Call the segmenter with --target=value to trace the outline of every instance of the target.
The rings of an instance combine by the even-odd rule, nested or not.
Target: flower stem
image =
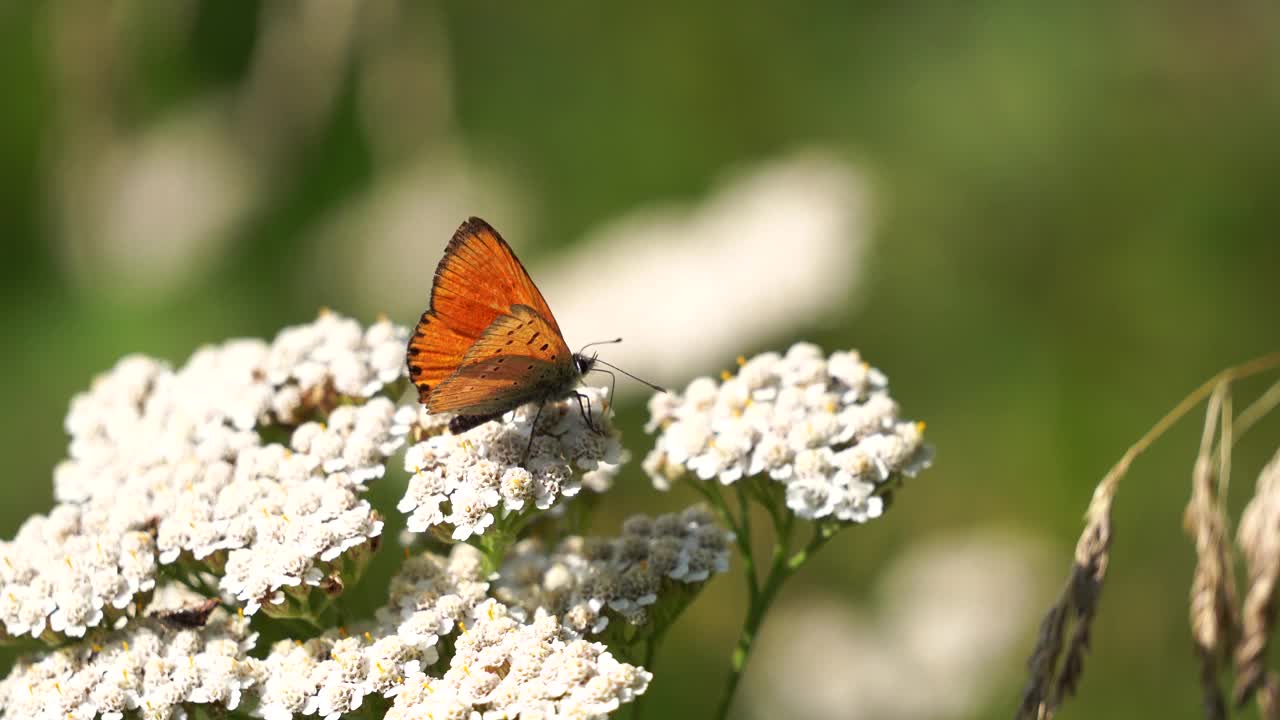
[[[745,575],[749,596],[754,596],[759,586],[753,557],[751,553],[752,533],[750,518],[750,510],[748,497],[746,492],[740,488],[737,493],[741,521],[738,530],[743,537],[739,547],[748,549],[743,554],[743,560]]]
[[[740,506],[743,510],[743,520],[740,522],[735,518],[718,486],[713,483],[705,484],[693,479],[688,484],[706,500],[734,534],[734,540],[743,563],[749,593],[754,596],[758,587],[751,546],[750,527],[745,498],[739,489]]]
[[[496,572],[501,566],[512,539],[498,529],[492,529],[481,537],[477,547],[482,551],[482,566],[486,576]]]
[[[771,564],[763,586],[757,590],[752,584],[747,614],[736,646],[731,657],[729,672],[718,708],[714,717],[720,720],[727,718],[738,685],[744,672],[755,640],[766,615],[784,582],[808,560],[832,535],[834,531],[821,527],[815,528],[814,535],[805,548],[791,555],[791,541],[795,516],[789,513],[770,513],[775,525],[775,536]],[[752,558],[746,554],[743,561],[750,563]]]
[[[500,518],[481,535],[472,537],[468,542],[479,549],[483,556],[482,565],[486,574],[496,573],[502,565],[510,546],[519,538],[520,534],[538,514],[530,510],[511,514]]]
[[[790,573],[797,570],[828,541],[832,538],[839,529],[838,525],[819,525],[814,528],[813,535],[806,547],[792,555],[787,561],[787,566]]]
[[[644,656],[642,667],[652,672],[658,648],[665,633],[666,626],[657,630],[646,639]],[[634,702],[631,715],[632,720],[641,720],[646,701],[652,689],[652,683],[645,693],[638,696]]]

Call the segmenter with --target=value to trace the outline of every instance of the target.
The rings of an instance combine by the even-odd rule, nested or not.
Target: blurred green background
[[[0,485],[0,537],[12,537],[24,517],[51,507],[51,469],[67,452],[61,424],[69,399],[125,353],[144,352],[180,363],[200,344],[239,335],[268,336],[329,306],[368,321],[381,310],[409,324],[425,302],[440,249],[459,220],[480,213],[505,228],[530,266],[553,267],[588,230],[639,207],[704,199],[728,170],[816,146],[864,176],[870,204],[856,298],[831,321],[800,314],[785,332],[753,337],[700,374],[731,364],[733,356],[812,339],[828,348],[855,347],[890,375],[907,416],[927,420],[938,463],[902,493],[886,518],[842,535],[786,592],[795,603],[813,591],[874,609],[876,577],[910,544],[951,532],[994,527],[1053,549],[1043,584],[1029,589],[1040,609],[1061,583],[1093,484],[1135,439],[1186,392],[1220,368],[1280,347],[1280,9],[1269,3],[717,3],[660,3],[613,10],[595,3],[324,3],[195,1],[58,3],[0,2],[0,229],[0,314],[10,334],[0,361],[0,451],[10,464]],[[1137,464],[1117,498],[1117,542],[1081,695],[1062,718],[1199,717],[1200,703],[1185,614],[1193,550],[1179,529],[1200,420],[1185,423]],[[658,661],[652,717],[701,717],[710,712],[743,607],[737,577],[717,580],[672,634]],[[406,167],[429,169],[421,202],[442,207],[396,262],[417,270],[396,308],[367,291],[380,277],[343,278],[372,237],[343,230],[345,213]],[[1036,618],[989,676],[971,717],[1008,718],[1017,703]],[[633,462],[595,527],[607,531],[629,512],[680,508],[693,497],[653,492]],[[1280,430],[1274,417],[1254,432],[1238,452],[1232,506],[1242,505]],[[629,445],[638,458],[650,445],[641,398],[621,407]],[[836,664],[814,682],[860,683]],[[698,325],[695,312],[652,322]],[[768,294],[769,277],[738,278]],[[579,343],[610,328],[573,329]],[[1263,386],[1242,384],[1238,407]]]

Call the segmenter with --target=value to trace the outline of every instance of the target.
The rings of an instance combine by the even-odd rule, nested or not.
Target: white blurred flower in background
[[[240,87],[235,101],[240,139],[250,147],[260,162],[272,167],[279,165],[307,139],[322,131],[342,90],[345,74],[353,56],[354,36],[360,8],[359,4],[265,3],[260,8],[255,43],[246,79]]]
[[[692,207],[668,206],[637,210],[589,233],[569,254],[532,271],[560,320],[577,344],[621,335],[626,342],[606,349],[609,361],[661,383],[675,381],[715,366],[744,349],[802,326],[819,324],[830,310],[847,312],[868,240],[866,191],[858,173],[826,151],[812,150],[776,159],[729,178],[709,198]],[[619,383],[618,391],[637,392],[642,386]]]
[[[380,174],[368,191],[337,209],[309,243],[311,255],[303,260],[311,270],[304,275],[310,283],[319,277],[327,286],[348,294],[362,306],[392,313],[395,317],[416,318],[429,298],[434,269],[459,222],[474,213],[493,221],[512,245],[518,248],[525,237],[525,201],[519,185],[506,176],[500,167],[483,165],[467,158],[463,148],[456,144],[441,144],[413,159],[401,159],[397,166]]]
[[[68,172],[78,176],[63,180],[64,200],[78,212],[64,215],[63,258],[74,277],[89,286],[125,286],[135,289],[170,290],[219,256],[235,223],[244,218],[253,205],[260,180],[257,169],[227,131],[229,120],[226,103],[211,97],[139,134],[116,137],[97,148],[88,168],[81,166],[86,157],[69,158]]]
[[[977,713],[1006,679],[1000,670],[1014,667],[1020,638],[1034,631],[1049,569],[1047,552],[1035,538],[981,531],[929,539],[904,552],[887,571],[877,590],[878,613],[852,610],[845,599],[806,593],[780,608],[763,632],[745,688],[750,699],[742,705],[758,718],[911,720],[961,718]]]
[[[377,165],[371,199],[356,197],[337,217],[369,212],[366,225],[338,224],[335,244],[320,243],[336,269],[350,269],[351,256],[334,250],[351,246],[350,238],[388,238],[392,245],[382,256],[398,264],[409,250],[385,219],[407,181],[417,202],[427,195],[451,210],[449,217],[496,205],[456,188],[499,187],[502,183],[470,171],[465,163],[443,162],[441,149],[455,145],[446,41],[432,8],[392,0],[366,5],[263,4],[244,81],[228,90],[175,100],[174,105],[140,122],[130,99],[140,76],[129,69],[139,51],[127,39],[140,32],[155,40],[148,51],[160,58],[189,44],[197,8],[192,3],[112,5],[87,3],[59,6],[51,12],[51,46],[59,115],[52,133],[50,170],[57,251],[68,271],[84,285],[96,289],[141,288],[153,292],[172,291],[217,267],[216,260],[232,248],[236,228],[276,191],[291,189],[308,144],[331,123],[337,102],[352,70],[358,76],[358,111]],[[376,287],[360,289],[373,304],[381,300]],[[363,276],[386,278],[379,268],[360,268]],[[416,170],[430,157],[429,183]],[[415,252],[425,235],[417,224]],[[401,220],[419,216],[390,213]]]

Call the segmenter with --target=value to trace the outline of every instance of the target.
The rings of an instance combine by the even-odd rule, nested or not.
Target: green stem
[[[506,537],[499,537],[503,533],[492,530],[482,535],[478,546],[482,553],[482,565],[486,576],[498,571],[502,564],[510,543]]]
[[[803,550],[794,556],[790,556],[790,546],[795,516],[789,513],[770,513],[775,522],[775,538],[770,568],[763,587],[757,591],[752,587],[747,614],[736,646],[731,657],[730,669],[715,717],[721,720],[727,718],[737,687],[740,682],[753,646],[763,620],[786,579],[800,567],[820,544],[815,545],[813,541]]]
[[[657,651],[666,629],[665,627],[654,632],[645,642],[645,652],[642,667],[652,672]],[[632,720],[640,720],[649,694],[652,689],[652,682],[649,689],[643,694],[636,697],[631,716]]]
[[[500,518],[481,535],[467,541],[482,551],[484,571],[488,574],[497,572],[503,563],[510,546],[519,538],[520,534],[539,514],[528,508],[521,512]]]
[[[742,557],[747,564],[747,569],[753,580],[752,590],[754,591],[754,571],[750,565],[751,557],[750,537],[733,515],[718,488],[710,484],[711,490],[707,489],[709,484],[696,480],[690,480],[689,485],[703,497],[735,535],[735,542]]]
[[[742,520],[738,531],[742,537],[739,547],[747,550],[742,553],[743,557],[744,573],[749,595],[754,595],[759,587],[753,555],[750,551],[752,536],[749,501],[746,489],[739,486],[736,493],[738,498],[739,512]]]
[[[814,528],[813,535],[807,545],[788,559],[787,564],[788,572],[795,572],[813,555],[833,537],[840,527],[833,525],[819,525]]]
[[[321,597],[318,604],[301,618],[322,632],[337,626],[337,618],[341,613],[335,605],[336,596],[321,592]]]
[[[735,518],[718,486],[712,483],[708,495],[713,497],[712,501],[734,534],[736,544],[744,566],[744,579],[749,597],[755,596],[758,591],[759,583],[753,553],[748,498],[743,487],[737,487],[736,491],[741,518],[740,522]]]
[[[694,481],[696,487],[720,514],[723,520],[737,533],[741,528],[737,520],[732,513],[717,482],[713,480],[705,483]]]

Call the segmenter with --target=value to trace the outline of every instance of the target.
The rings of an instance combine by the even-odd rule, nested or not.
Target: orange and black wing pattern
[[[526,385],[537,386],[543,372],[529,372],[518,378],[502,364],[503,385],[482,383],[473,366],[478,362],[486,362],[499,342],[510,356],[530,356],[541,362],[564,363],[572,369],[572,361],[551,310],[511,248],[492,227],[479,218],[470,218],[457,229],[436,270],[429,308],[418,322],[408,344],[407,359],[410,376],[429,412],[473,412],[523,394]],[[435,391],[455,374],[471,376],[471,386],[451,384],[451,389],[433,401]],[[534,338],[518,351],[514,349],[517,324],[524,339]],[[512,330],[512,346],[496,335]],[[484,392],[491,392],[502,397],[489,399]]]
[[[464,411],[469,414],[501,412],[529,401],[554,394],[575,379],[571,353],[560,336],[541,315],[527,305],[519,304],[508,314],[495,319],[464,357],[457,371],[446,379],[432,392],[427,404],[430,412]]]

